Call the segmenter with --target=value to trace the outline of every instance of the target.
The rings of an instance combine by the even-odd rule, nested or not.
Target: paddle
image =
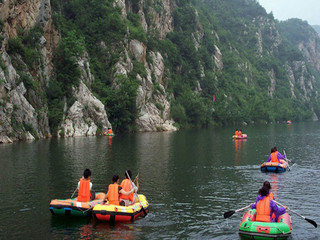
[[[224,218],[229,218],[230,217],[235,213],[246,209],[250,207],[251,205],[251,204],[247,206],[237,210],[233,211],[229,211],[224,213]]]
[[[316,228],[317,228],[317,224],[316,222],[301,215],[292,210],[287,207],[287,211],[288,210],[300,217],[307,221],[311,224]],[[274,200],[273,200],[275,203],[283,207],[285,207],[284,205]]]
[[[285,161],[287,162],[288,170],[290,171],[291,170],[289,166],[289,160],[287,158],[285,150],[284,149]]]
[[[75,193],[78,189],[78,185],[77,187],[73,193],[71,197],[72,199]]]
[[[295,162],[289,159],[287,159],[286,153],[284,149],[285,159],[285,160],[292,163],[293,165]]]
[[[144,217],[147,216],[147,213],[145,209],[144,209],[142,204],[139,198],[138,192],[137,194],[135,191],[135,193],[137,196],[137,198],[141,206],[142,210],[144,213]],[[127,171],[126,170],[126,174],[131,183],[131,185],[132,183],[135,188],[136,186],[132,181]]]

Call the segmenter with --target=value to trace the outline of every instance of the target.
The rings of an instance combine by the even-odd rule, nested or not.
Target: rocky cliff
[[[232,0],[228,1],[208,0],[194,1],[146,0],[80,1],[35,0],[31,1],[17,0],[3,0],[0,4],[1,51],[0,66],[0,143],[55,136],[62,137],[90,136],[103,133],[109,126],[119,131],[175,131],[178,125],[184,127],[203,127],[213,124],[265,121],[270,122],[288,119],[301,120],[310,119],[317,120],[319,115],[320,66],[319,37],[307,24],[300,24],[300,31],[307,32],[306,37],[293,36],[296,31],[289,31],[296,23],[289,25],[279,23],[254,0]],[[216,100],[213,106],[212,94]],[[270,111],[276,107],[278,112]]]
[[[79,69],[81,69],[81,85],[73,90],[73,94],[76,100],[72,106],[65,110],[64,116],[58,130],[59,134],[53,133],[49,126],[48,109],[45,93],[49,83],[54,78],[53,63],[54,52],[58,45],[60,38],[59,34],[52,22],[52,12],[51,5],[49,0],[24,1],[14,1],[10,0],[0,2],[0,14],[2,25],[1,37],[0,82],[0,142],[10,142],[20,140],[25,140],[49,137],[53,135],[62,136],[79,136],[96,135],[98,124],[102,130],[111,126],[108,120],[106,112],[102,103],[96,99],[84,83],[90,84],[93,80],[86,56],[79,60]],[[36,26],[40,27],[42,34],[37,36],[34,44],[40,47],[36,50],[39,57],[32,65],[25,63],[27,51],[8,54],[9,49],[9,40],[19,38],[19,36],[25,36]]]

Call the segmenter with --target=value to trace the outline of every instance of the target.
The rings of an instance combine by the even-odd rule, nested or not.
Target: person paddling
[[[131,170],[127,170],[125,173],[125,179],[122,181],[120,185],[124,191],[128,192],[134,188],[134,184],[129,180],[133,177],[132,176]],[[136,202],[137,194],[131,193],[133,194],[127,195],[123,195],[125,194],[120,193],[120,203],[121,201],[125,202],[125,206],[128,206],[133,204]],[[136,193],[139,189],[139,179],[137,175],[135,179],[137,188]]]
[[[109,204],[117,205],[121,205],[124,206],[125,204],[122,200],[120,203],[120,194],[126,195],[130,195],[131,194],[138,189],[135,187],[129,191],[128,192],[124,190],[123,190],[121,186],[119,186],[119,175],[115,175],[112,177],[112,181],[113,183],[109,185],[107,194],[103,200],[104,204],[108,198]]]
[[[241,128],[238,132],[238,134],[241,138],[242,134],[242,132]]]
[[[283,215],[286,211],[287,207],[286,206],[282,207],[278,207],[276,203],[272,200],[269,194],[269,190],[268,187],[264,186],[260,189],[259,190],[259,194],[255,203],[251,205],[251,209],[256,209],[256,221],[265,222],[276,222],[279,216]],[[275,218],[272,217],[273,213],[275,214]]]
[[[81,202],[85,202],[96,199],[95,198],[95,193],[92,189],[92,185],[93,185],[90,181],[91,173],[90,169],[85,169],[83,175],[83,176],[78,183],[78,188],[77,186],[78,192],[78,194],[77,201]]]
[[[275,163],[281,164],[279,163],[286,165],[284,166],[288,166],[288,163],[284,160],[282,160],[286,158],[286,155],[282,155],[282,154],[278,152],[276,147],[274,147],[271,149],[271,153],[268,158],[266,162],[270,162]]]
[[[238,136],[239,134],[239,132],[237,128],[235,131],[235,134],[233,135]]]
[[[108,126],[107,134],[109,135],[113,135],[113,132],[111,128],[109,127]]]

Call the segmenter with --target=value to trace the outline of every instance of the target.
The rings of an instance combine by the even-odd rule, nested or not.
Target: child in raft
[[[120,194],[127,195],[129,195],[136,191],[137,191],[137,187],[132,188],[131,190],[127,192],[125,190],[124,191],[120,185],[119,187],[119,175],[115,175],[112,177],[112,181],[113,183],[109,185],[107,194],[103,200],[104,204],[108,198],[109,204],[125,206],[124,200],[120,202]]]
[[[122,181],[120,185],[121,186],[123,190],[128,192],[134,188],[135,187],[133,183],[132,183],[130,179],[132,179],[132,174],[131,170],[126,170],[125,175],[125,179],[123,180]],[[133,204],[136,202],[137,194],[132,193],[129,195],[125,195],[120,193],[120,203],[122,200],[125,204],[125,206],[128,206]],[[137,193],[139,189],[139,179],[137,175],[135,179],[136,183],[136,187],[137,189],[135,192]]]
[[[277,222],[279,216],[283,215],[286,211],[287,207],[278,207],[276,203],[272,200],[269,194],[269,190],[268,187],[264,186],[260,189],[259,190],[259,194],[257,198],[255,203],[251,205],[251,209],[256,209],[256,221],[265,222]],[[274,213],[274,218],[273,216]]]
[[[78,183],[78,188],[77,186],[78,192],[78,194],[77,201],[81,202],[85,202],[94,200],[95,198],[95,193],[92,189],[92,185],[93,185],[90,181],[91,173],[90,169],[85,169],[83,175],[83,176]]]

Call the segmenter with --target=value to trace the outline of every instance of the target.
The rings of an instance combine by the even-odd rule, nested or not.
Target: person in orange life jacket
[[[272,192],[270,192],[271,188],[271,185],[269,181],[266,181],[262,184],[264,185],[262,186],[267,188],[269,193],[268,196],[268,198],[269,196],[271,200],[275,200],[274,196]],[[260,196],[261,196],[259,193],[256,199],[256,203],[258,201]],[[272,216],[273,219],[277,218],[276,217],[275,213],[273,213]]]
[[[109,127],[108,126],[107,134],[113,134],[113,132],[111,128]]]
[[[120,200],[120,194],[127,195],[129,195],[133,193],[136,189],[137,188],[134,188],[131,190],[127,192],[128,191],[123,190],[121,186],[119,186],[119,175],[114,175],[112,178],[112,180],[113,184],[110,184],[108,188],[108,192],[103,200],[104,204],[108,198],[109,204],[117,205],[121,205],[123,206],[126,204],[122,201],[121,203]]]
[[[238,133],[240,137],[241,135],[242,137],[242,130],[240,129]]]
[[[237,136],[238,136],[239,132],[237,128],[234,135]]]
[[[120,186],[121,186],[123,190],[127,191],[127,192],[133,189],[134,188],[134,184],[130,181],[131,178],[132,180],[132,174],[130,170],[127,170],[125,173],[125,179],[121,182]],[[121,201],[125,202],[125,206],[131,205],[135,203],[136,202],[137,194],[131,193],[133,194],[128,195],[120,194],[120,201]],[[139,189],[139,182],[138,175],[135,179],[136,181],[136,186],[137,188],[136,193]],[[127,174],[128,172],[129,176],[128,178]],[[129,178],[130,176],[130,179]]]
[[[77,186],[78,192],[78,194],[77,201],[81,202],[85,202],[90,201],[95,199],[95,193],[92,189],[92,184],[90,181],[91,173],[90,169],[85,169],[83,175],[83,176],[78,183],[78,188]]]
[[[269,193],[269,189],[265,186],[259,190],[259,194],[255,203],[251,205],[251,209],[256,209],[256,221],[263,222],[276,222],[279,216],[283,215],[286,211],[287,207],[278,207],[276,203],[270,198]],[[273,213],[275,214],[275,218],[272,218]]]
[[[286,166],[288,166],[287,162],[284,160],[286,156],[281,154],[281,153],[278,152],[276,147],[275,147],[271,149],[271,153],[268,158],[267,162],[280,163]]]

